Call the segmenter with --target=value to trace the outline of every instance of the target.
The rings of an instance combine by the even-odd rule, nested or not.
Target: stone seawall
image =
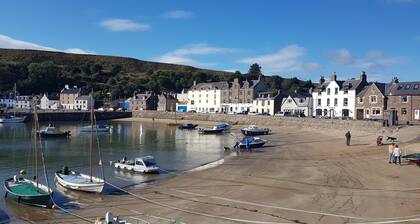
[[[42,112],[42,111],[38,113],[39,120],[43,122],[64,121],[89,121],[90,119],[90,112],[86,111],[66,112]],[[110,120],[114,119],[127,118],[132,116],[132,112],[102,112],[96,111],[95,114],[96,120]],[[27,116],[26,121],[28,121],[32,120],[33,113],[16,113],[16,115],[21,116]]]
[[[239,115],[192,113],[184,113],[176,113],[177,119],[181,120],[204,121],[225,122],[245,125],[249,125],[253,124],[258,125],[277,126],[297,128],[324,129],[344,130],[368,132],[379,132],[382,128],[382,122],[375,121],[353,120],[327,119],[309,118],[287,117],[261,116]],[[133,111],[133,117],[142,118],[167,119],[175,119],[175,112],[143,111]]]

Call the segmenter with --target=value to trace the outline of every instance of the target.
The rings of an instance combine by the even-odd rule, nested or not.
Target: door
[[[416,120],[420,120],[420,110],[415,110],[414,113],[414,119]]]

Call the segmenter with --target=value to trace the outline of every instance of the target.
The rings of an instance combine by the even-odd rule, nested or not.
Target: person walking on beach
[[[395,147],[393,151],[394,162],[395,164],[399,163],[397,164],[401,165],[401,151],[399,147],[397,146],[399,145],[395,145]]]
[[[350,145],[351,135],[350,131],[347,131],[345,135],[346,139],[346,145],[349,146]]]
[[[392,163],[394,161],[393,154],[395,146],[395,144],[393,143],[388,146],[389,159],[389,163]]]

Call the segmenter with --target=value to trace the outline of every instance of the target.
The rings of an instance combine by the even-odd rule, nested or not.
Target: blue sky
[[[389,81],[395,74],[402,80],[420,80],[420,0],[367,0],[353,1],[267,0],[185,1],[181,0],[125,1],[28,1],[3,1],[0,8],[0,48],[24,48],[41,49],[79,53],[91,53],[132,57],[139,59],[189,65],[211,69],[246,72],[250,64],[254,62],[260,63],[265,74],[316,80],[322,75],[328,76],[335,70],[340,78],[357,77],[361,70],[367,71],[369,80]]]

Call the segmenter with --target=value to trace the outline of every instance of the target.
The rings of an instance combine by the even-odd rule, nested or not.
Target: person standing
[[[351,135],[350,131],[347,131],[345,135],[346,139],[346,145],[349,146],[350,145]]]
[[[389,159],[389,163],[392,163],[394,161],[393,154],[395,146],[395,144],[393,143],[388,146]]]
[[[400,166],[401,164],[401,151],[398,145],[395,145],[395,147],[393,151],[394,161],[395,165],[396,164],[398,163]]]

